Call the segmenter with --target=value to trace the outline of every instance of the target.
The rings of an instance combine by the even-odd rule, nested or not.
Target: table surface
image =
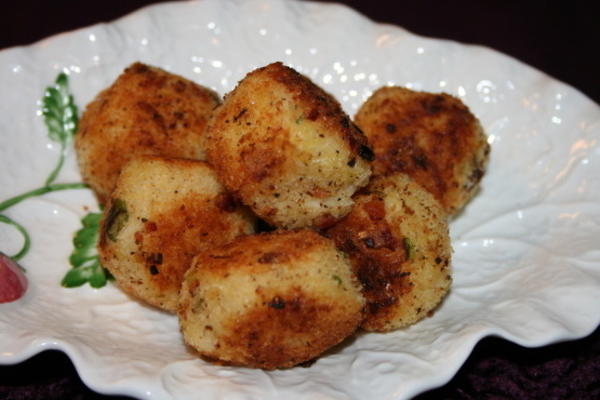
[[[488,46],[519,59],[576,88],[600,104],[600,60],[592,53],[597,52],[600,28],[589,4],[583,1],[561,2],[531,0],[522,2],[484,1],[366,1],[342,1],[376,21],[398,25],[420,35]],[[481,341],[455,377],[444,386],[418,396],[419,400],[447,398],[457,399],[504,398],[535,399],[600,398],[600,328],[586,338],[533,349],[527,349],[498,338],[487,338]],[[100,22],[108,22],[155,1],[104,0],[100,2],[46,1],[21,0],[4,4],[0,17],[1,26],[0,49],[29,44],[51,35]],[[85,388],[67,356],[57,351],[46,351],[18,365],[0,367],[0,399],[127,399],[123,397],[102,395]]]

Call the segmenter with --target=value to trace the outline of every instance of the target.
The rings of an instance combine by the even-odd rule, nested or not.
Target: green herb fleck
[[[415,254],[415,246],[411,240],[407,237],[405,237],[403,241],[404,246],[406,253],[407,259],[409,259],[409,260],[413,258]]]
[[[110,275],[101,265],[96,250],[100,221],[103,213],[89,213],[81,220],[83,227],[77,231],[73,240],[74,249],[69,258],[69,261],[72,267],[63,278],[61,284],[66,287],[76,287],[88,283],[95,288],[99,288],[105,285]]]
[[[126,204],[123,200],[119,199],[115,199],[112,203],[108,212],[104,229],[104,233],[110,240],[115,241],[117,240],[117,236],[120,231],[124,226],[128,219],[128,214]]]
[[[340,285],[341,286],[343,282],[341,278],[337,275],[332,275],[333,280],[337,281],[338,285]]]
[[[304,119],[303,115],[300,115],[295,121],[295,123],[299,125],[300,124],[302,123]]]

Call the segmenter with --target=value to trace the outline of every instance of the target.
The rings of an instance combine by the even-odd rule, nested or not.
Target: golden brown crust
[[[351,213],[327,231],[326,235],[333,238],[339,248],[349,254],[356,274],[362,285],[367,304],[366,318],[361,327],[370,331],[388,331],[409,325],[423,318],[437,306],[448,290],[451,282],[450,270],[451,248],[446,217],[438,202],[427,191],[403,174],[396,174],[391,176],[374,178],[366,189],[355,196],[355,205]]]
[[[342,112],[341,106],[337,100],[303,75],[291,68],[284,66],[279,62],[255,71],[258,73],[265,72],[274,80],[290,90],[294,101],[302,106],[306,110],[302,117],[310,121],[315,121],[319,120],[324,130],[329,131],[337,131],[353,154],[371,161],[372,155],[365,136],[354,124],[346,114]]]
[[[75,139],[75,147],[80,168],[84,181],[92,187],[101,203],[106,202],[113,188],[120,170],[125,163],[136,155],[158,155],[183,158],[204,159],[203,136],[209,116],[220,101],[215,93],[188,80],[160,69],[138,63],[134,63],[126,69],[110,87],[100,93],[87,107],[81,119]]]
[[[263,219],[276,226],[290,228],[321,225],[332,222],[348,212],[351,206],[351,196],[357,188],[365,185],[370,175],[369,161],[373,154],[366,145],[366,138],[344,113],[336,100],[301,74],[279,63],[274,63],[249,73],[225,99],[222,105],[215,110],[207,131],[207,156],[226,186]]]
[[[131,161],[124,167],[113,194],[105,210],[100,232],[99,251],[103,265],[110,270],[123,290],[153,305],[169,311],[175,311],[180,287],[185,271],[189,268],[192,258],[200,251],[226,243],[239,235],[253,233],[253,218],[237,204],[218,182],[213,171],[205,162],[179,159],[170,159],[153,156],[144,156]]]
[[[376,91],[363,105],[355,116],[355,122],[365,133],[373,147],[376,157],[373,166],[374,175],[386,175],[398,172],[406,173],[432,193],[449,214],[453,214],[462,208],[475,193],[486,168],[490,148],[478,120],[458,98],[449,95],[418,92],[399,87],[385,87]]]
[[[269,369],[290,367],[316,357],[354,332],[362,320],[364,301],[360,293],[360,288],[351,271],[351,266],[345,255],[335,249],[334,243],[310,230],[282,231],[241,237],[230,244],[198,254],[184,279],[178,312],[185,340],[205,357],[232,364]]]

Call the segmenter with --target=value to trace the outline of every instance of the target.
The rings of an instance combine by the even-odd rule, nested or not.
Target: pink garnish
[[[27,288],[27,279],[17,263],[7,256],[0,252],[0,303],[12,302],[23,296]]]

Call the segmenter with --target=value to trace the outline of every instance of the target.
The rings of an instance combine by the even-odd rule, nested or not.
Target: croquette
[[[183,78],[160,69],[139,63],[134,63],[126,69],[111,86],[100,93],[87,107],[81,119],[75,138],[75,147],[80,170],[84,181],[90,185],[101,204],[106,203],[124,164],[137,155],[158,155],[170,157],[197,159],[201,160],[205,158],[203,139],[208,119],[212,111],[220,102],[220,98],[212,91]]]
[[[285,368],[313,359],[354,332],[362,320],[365,301],[360,292],[360,286],[352,272],[348,256],[336,249],[332,241],[308,229],[292,231],[280,231],[240,237],[233,242],[198,254],[183,281],[178,313],[184,340],[206,358],[232,365],[255,367],[266,369]]]
[[[449,215],[457,214],[474,195],[487,166],[490,150],[487,138],[478,120],[458,98],[449,95],[414,91],[399,87],[385,87],[378,90],[364,103],[355,116],[355,122],[366,134],[375,154],[375,160],[372,165],[374,175],[385,175],[400,172],[406,173],[432,193],[441,204]]]
[[[215,110],[209,123],[206,136],[207,158],[214,167],[225,186],[268,223],[281,228],[324,227],[331,224],[349,212],[352,205],[352,194],[367,183],[371,173],[370,162],[373,158],[373,153],[367,144],[366,138],[343,111],[340,105],[334,98],[298,72],[280,63],[274,63],[253,71],[240,81],[236,88],[226,95],[222,105]]]
[[[218,181],[216,175],[210,166],[202,161],[166,158],[155,156],[140,156],[125,165],[103,214],[98,249],[102,265],[108,269],[115,278],[117,284],[126,292],[152,305],[175,313],[182,279],[194,256],[199,252],[228,242],[240,235],[254,233],[254,218],[247,208],[240,206]]]
[[[441,206],[431,194],[405,174],[398,173],[385,177],[381,176],[373,178],[369,186],[355,196],[355,205],[349,215],[327,230],[325,234],[334,240],[338,248],[348,253],[351,259],[354,271],[363,287],[363,293],[367,300],[366,315],[362,328],[368,331],[386,332],[413,324],[433,311],[448,292],[451,282],[451,247],[446,216]]]

